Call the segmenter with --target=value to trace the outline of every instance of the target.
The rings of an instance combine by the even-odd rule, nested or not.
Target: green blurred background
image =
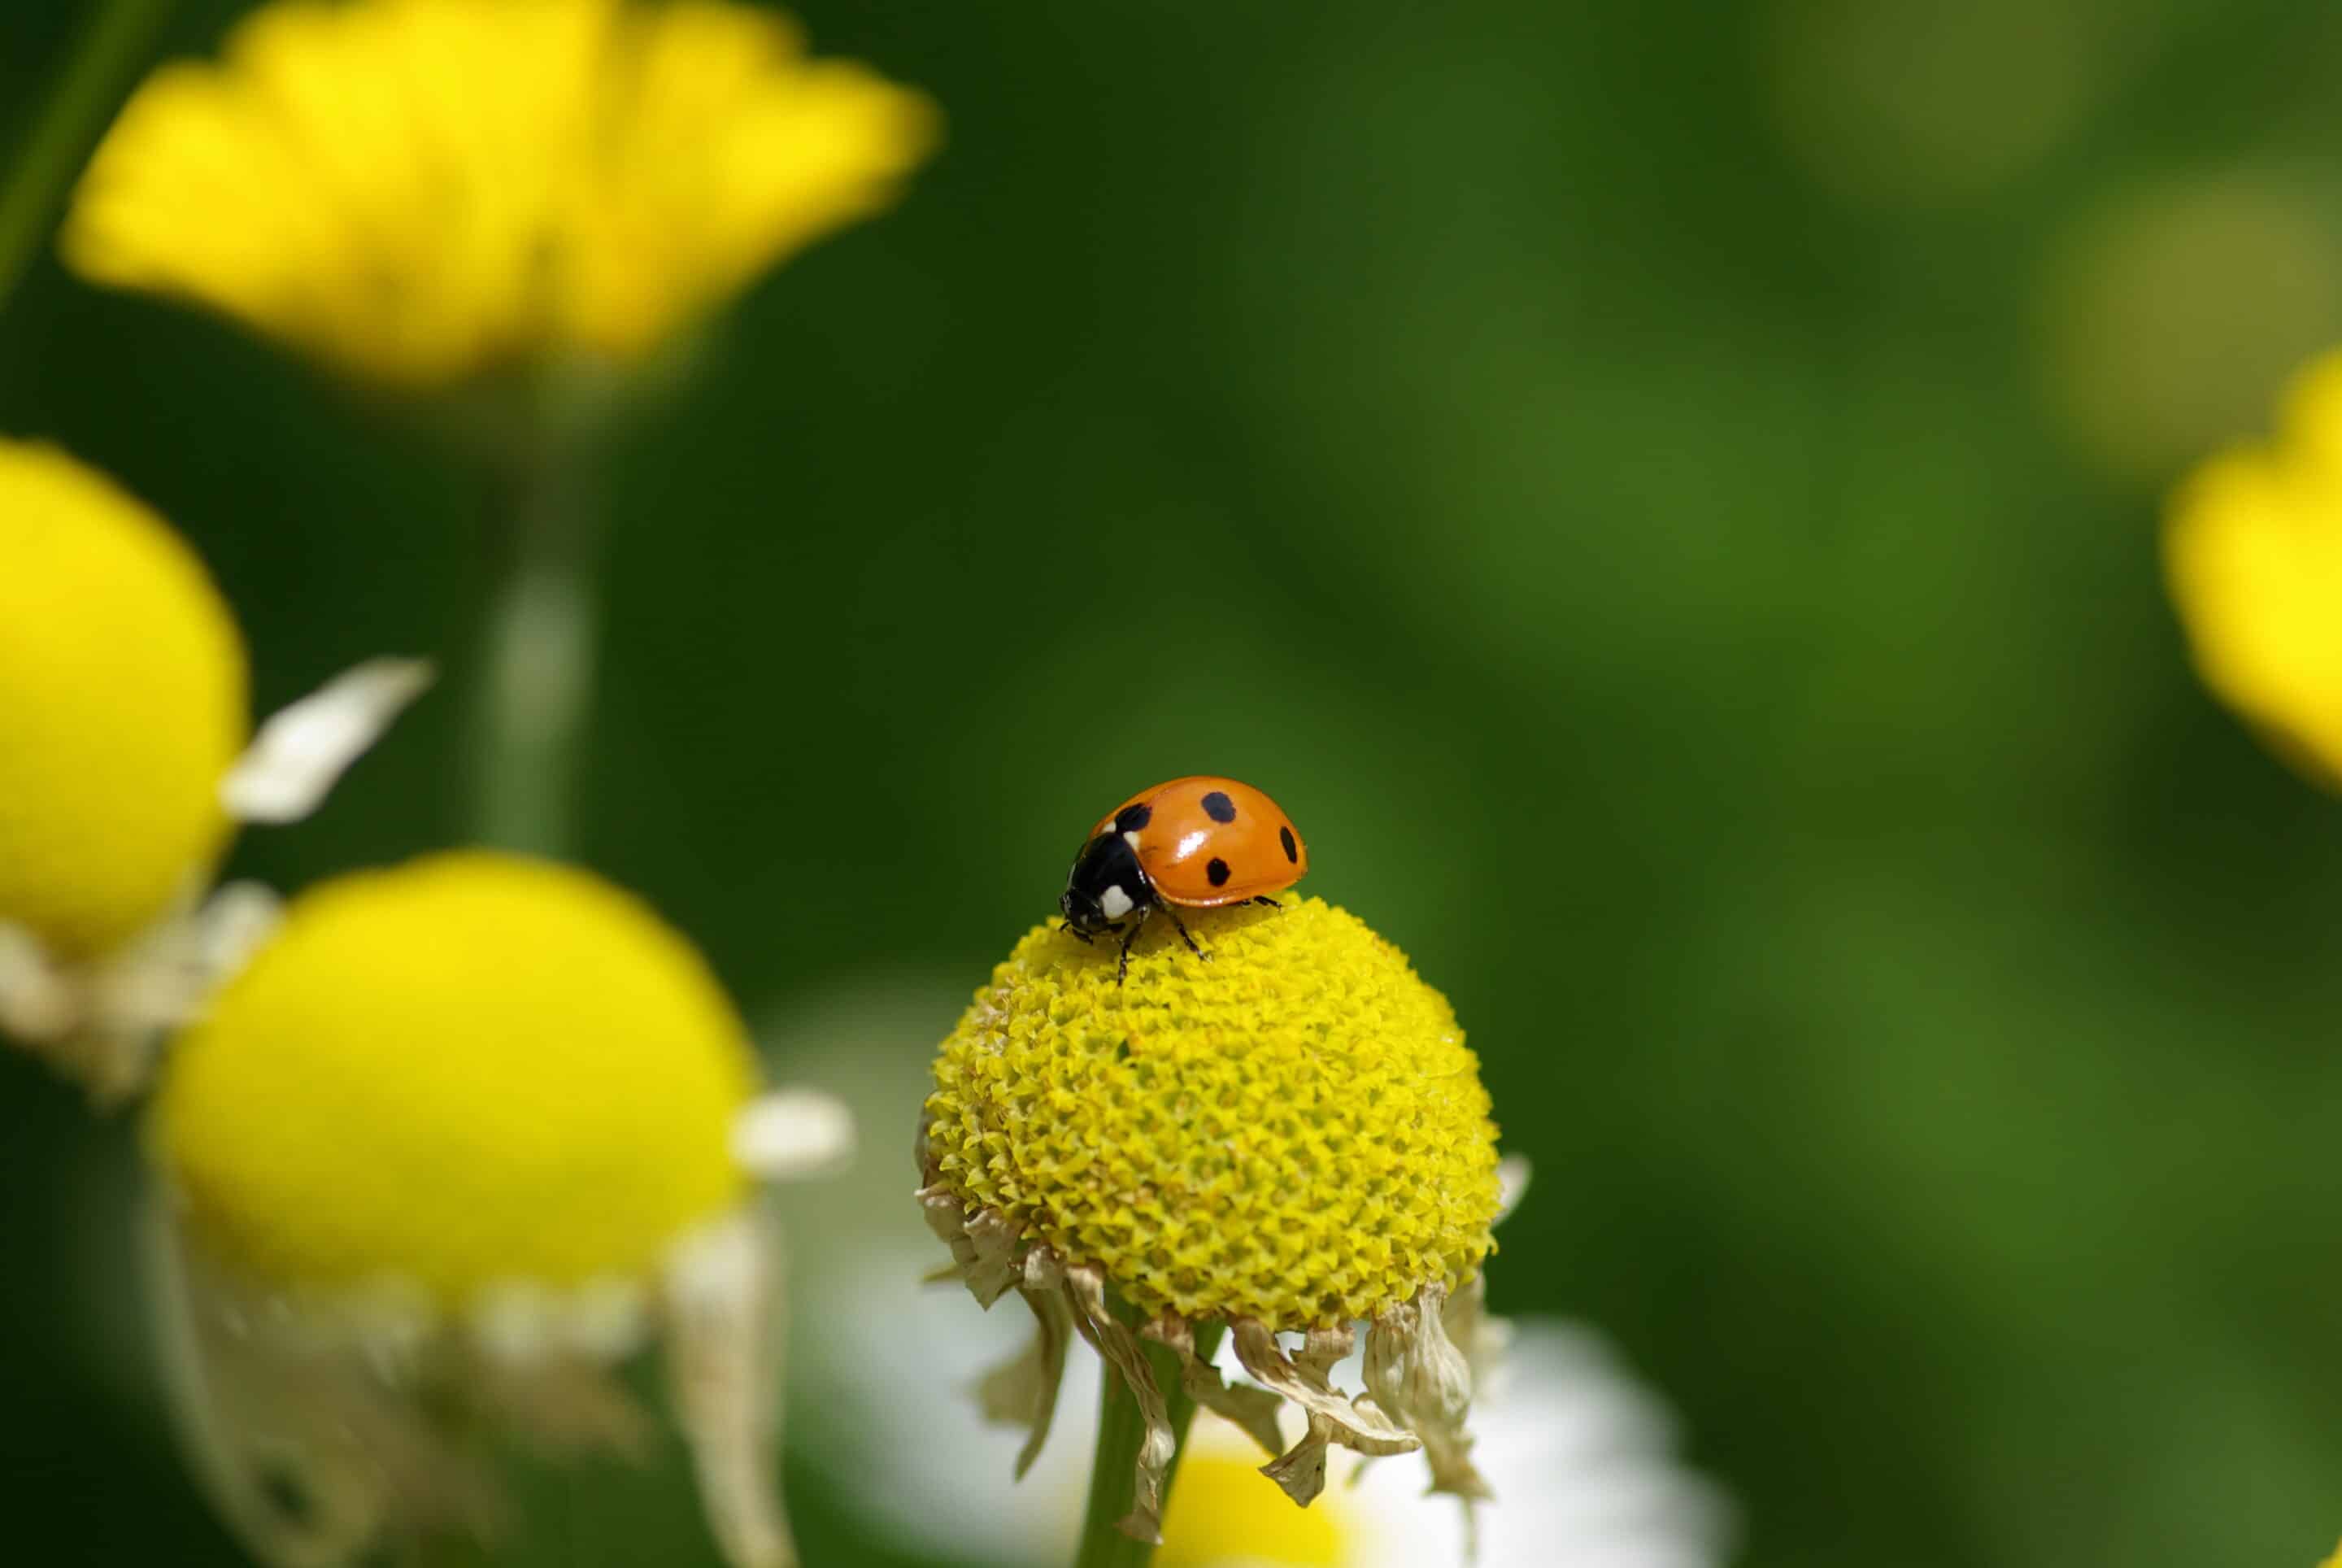
[[[1741,1499],[1748,1565],[2307,1564],[2342,1532],[2342,1369],[2330,1129],[2342,1104],[2342,806],[2288,775],[2194,684],[2157,575],[2158,498],[2189,459],[2260,427],[2285,373],[2342,330],[2342,10],[2261,0],[1821,0],[1311,6],[816,2],[800,6],[818,45],[931,89],[949,112],[949,145],[897,213],[821,246],[758,286],[709,343],[700,374],[612,452],[608,639],[584,796],[585,854],[693,932],[758,1017],[854,986],[942,997],[926,1035],[1056,894],[1074,840],[1103,807],[1160,776],[1217,770],[1267,786],[1308,832],[1318,891],[1365,914],[1452,996],[1482,1056],[1506,1141],[1539,1169],[1491,1277],[1497,1307],[1596,1322],[1685,1413],[1692,1458]],[[377,651],[437,656],[448,678],[305,828],[248,834],[233,869],[287,887],[464,837],[467,688],[488,579],[486,487],[411,424],[380,418],[275,351],[173,307],[87,289],[44,257],[0,318],[0,431],[52,437],[121,477],[194,538],[245,621],[263,711]],[[154,1414],[126,1276],[135,1137],[15,1053],[0,1053],[0,1554],[19,1563],[232,1563]],[[0,146],[15,146],[81,21],[70,6],[0,10]],[[800,1411],[790,1478],[808,1562],[896,1563],[804,1452],[832,1416]],[[579,1493],[579,1503],[669,1522],[660,1561],[697,1561],[680,1468]],[[568,1562],[647,1561],[621,1531],[555,1523],[536,1548]],[[240,5],[189,0],[168,25],[167,52],[208,53]],[[897,1160],[916,1108],[906,1101],[868,1157]]]

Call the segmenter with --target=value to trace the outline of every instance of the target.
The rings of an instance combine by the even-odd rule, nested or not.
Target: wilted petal
[[[1183,1390],[1190,1400],[1236,1425],[1274,1456],[1284,1448],[1284,1439],[1276,1418],[1281,1401],[1266,1390],[1243,1384],[1228,1385],[1213,1364],[1196,1353],[1193,1324],[1175,1315],[1166,1314],[1142,1327],[1141,1336],[1170,1348],[1181,1360]]]
[[[1289,1360],[1277,1343],[1275,1334],[1256,1320],[1238,1319],[1232,1326],[1236,1353],[1246,1372],[1264,1385],[1300,1406],[1311,1418],[1313,1435],[1321,1442],[1330,1441],[1367,1454],[1386,1455],[1411,1452],[1418,1446],[1416,1438],[1331,1388],[1326,1372],[1348,1349],[1348,1329],[1313,1331],[1301,1359]]]
[[[1119,1374],[1138,1406],[1146,1431],[1135,1466],[1133,1508],[1116,1526],[1124,1533],[1141,1542],[1159,1543],[1164,1485],[1177,1446],[1162,1393],[1137,1339],[1106,1305],[1102,1275],[1094,1267],[1066,1269],[1066,1288],[1076,1309],[1076,1324],[1116,1374]]]
[[[1413,1299],[1377,1317],[1369,1332],[1363,1377],[1376,1403],[1420,1438],[1432,1473],[1432,1491],[1484,1500],[1492,1494],[1469,1457],[1473,1439],[1466,1428],[1472,1391],[1472,1368],[1446,1335],[1442,1312],[1447,1294],[1443,1286],[1426,1284]]]
[[[1510,1321],[1490,1315],[1486,1309],[1486,1274],[1476,1274],[1447,1300],[1440,1313],[1447,1337],[1464,1357],[1470,1371],[1474,1398],[1484,1397],[1500,1385],[1506,1352],[1514,1337]]]
[[[53,962],[39,939],[20,926],[0,922],[0,1031],[31,1045],[55,1040],[71,1030],[82,1014],[75,989]]]
[[[147,1292],[170,1407],[198,1481],[249,1553],[270,1568],[345,1568],[398,1533],[457,1531],[484,1538],[496,1531],[503,1511],[486,1477],[419,1414],[413,1400],[376,1374],[363,1355],[306,1339],[193,1247],[164,1199],[150,1203],[145,1231]]]
[[[963,1214],[958,1199],[939,1186],[921,1189],[916,1194],[931,1231],[950,1247],[961,1278],[980,1305],[986,1310],[1018,1280],[1020,1267],[1015,1253],[1021,1239],[1016,1229],[996,1211],[985,1211],[971,1217]]]
[[[241,880],[222,885],[192,918],[192,958],[207,990],[235,975],[275,931],[282,920],[283,903],[273,890],[255,881]]]
[[[1072,1313],[1064,1294],[1062,1271],[1049,1250],[1036,1247],[1028,1252],[1019,1292],[1036,1318],[1036,1333],[1018,1356],[991,1370],[978,1382],[977,1397],[986,1420],[1000,1424],[1026,1426],[1029,1434],[1016,1459],[1014,1474],[1020,1481],[1039,1456],[1052,1425],[1064,1372],[1066,1352],[1074,1332]]]
[[[691,1446],[704,1505],[725,1560],[735,1568],[790,1568],[796,1562],[782,1505],[777,1462],[783,1337],[781,1245],[776,1226],[743,1211],[707,1227],[678,1246],[666,1272],[669,1374],[674,1409]]]

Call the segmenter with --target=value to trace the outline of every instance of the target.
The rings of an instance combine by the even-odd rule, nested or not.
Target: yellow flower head
[[[104,477],[49,447],[0,440],[0,923],[17,925],[61,957],[84,960],[112,950],[154,922],[218,854],[231,826],[218,788],[246,740],[248,704],[245,649],[230,612],[194,553],[154,514]]]
[[[1198,960],[1166,929],[1143,943],[1121,985],[1113,952],[1043,926],[1021,941],[942,1046],[922,1134],[923,1205],[980,1302],[1018,1288],[1041,1321],[1043,1359],[1068,1320],[1126,1375],[1145,1409],[1153,1382],[1107,1292],[1186,1361],[1189,1391],[1279,1452],[1274,1396],[1259,1388],[1225,1388],[1195,1352],[1195,1325],[1226,1323],[1246,1372],[1311,1415],[1310,1435],[1266,1468],[1300,1503],[1317,1494],[1329,1441],[1378,1454],[1426,1448],[1439,1489],[1477,1493],[1462,1425],[1469,1379],[1446,1332],[1477,1310],[1479,1274],[1501,1199],[1490,1102],[1450,1007],[1393,948],[1345,911],[1308,899],[1276,909],[1201,910],[1186,917],[1209,961]],[[1326,1372],[1351,1347],[1356,1319],[1371,1323],[1366,1374],[1375,1400],[1356,1403],[1328,1387]],[[1156,1529],[1160,1478],[1142,1452],[1137,1505],[1125,1527],[1145,1537]],[[1037,1438],[1054,1395],[1046,1366],[1034,1389],[987,1388],[1003,1410],[1027,1397]],[[1305,1346],[1288,1359],[1275,1334],[1301,1332]]]
[[[2214,692],[2265,733],[2288,759],[2327,786],[2342,789],[2342,353],[2316,362],[2299,377],[2282,407],[2277,436],[2268,444],[2232,450],[2203,465],[2177,491],[2169,511],[2165,543],[2169,588],[2190,638],[2198,671]]]
[[[1050,924],[1027,934],[941,1048],[926,1138],[935,1181],[969,1212],[992,1211],[1064,1256],[1096,1264],[1120,1298],[1148,1313],[1251,1318],[1289,1331],[1378,1315],[1429,1282],[1458,1285],[1486,1254],[1499,1193],[1488,1098],[1447,1000],[1416,975],[1401,954],[1351,915],[1313,900],[1191,918],[1212,959],[1197,963],[1167,931],[1135,957],[1128,983],[1116,984],[1115,965]]]
[[[635,360],[735,294],[763,270],[834,229],[882,208],[936,139],[936,116],[926,99],[848,62],[808,60],[796,28],[776,15],[720,0],[275,0],[237,28],[219,65],[179,64],[161,69],[134,96],[91,163],[63,237],[67,261],[93,280],[198,302],[369,379],[415,387],[441,385],[507,363],[566,355]]]
[[[756,1071],[742,1020],[697,952],[638,901],[586,873],[515,856],[461,851],[329,881],[291,902],[277,930],[175,1042],[154,1108],[149,1143],[167,1192],[165,1325],[182,1409],[221,1506],[265,1561],[355,1561],[397,1540],[492,1519],[461,1432],[488,1418],[568,1445],[639,1442],[643,1419],[613,1369],[654,1334],[667,1341],[670,1384],[720,1547],[739,1568],[774,1568],[791,1560],[775,1485],[777,1270],[768,1230],[747,1200],[755,1178],[803,1173],[839,1153],[849,1131],[841,1109],[816,1095],[755,1093]],[[304,1505],[284,1507],[288,1473]]]
[[[647,1275],[676,1237],[736,1203],[745,1182],[730,1149],[731,1126],[753,1092],[754,1072],[743,1024],[697,954],[636,900],[580,872],[515,858],[465,852],[334,880],[293,900],[280,930],[177,1042],[155,1103],[155,1147],[182,1197],[189,1224],[256,1275],[277,1286],[349,1289],[390,1277],[422,1285],[440,1307],[463,1308],[493,1285],[519,1280],[559,1286]]]

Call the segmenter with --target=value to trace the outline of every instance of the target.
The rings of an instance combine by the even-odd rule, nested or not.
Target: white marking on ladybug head
[[[1119,920],[1129,913],[1134,907],[1134,901],[1118,884],[1107,887],[1099,898],[1100,910],[1108,920]]]
[[[1122,835],[1124,840],[1132,849],[1136,850],[1139,849],[1141,844],[1140,834],[1136,829],[1125,831]]]

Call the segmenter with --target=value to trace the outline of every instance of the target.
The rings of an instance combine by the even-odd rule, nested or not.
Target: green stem
[[[594,679],[599,614],[600,524],[583,467],[589,459],[557,422],[537,426],[510,468],[508,561],[490,609],[479,722],[476,838],[484,844],[554,857],[568,856],[575,847],[576,785]]]
[[[1136,1459],[1145,1436],[1145,1423],[1135,1398],[1110,1365],[1103,1370],[1100,1422],[1083,1529],[1074,1568],[1148,1568],[1156,1547],[1124,1535],[1116,1523],[1132,1508]],[[1166,1391],[1167,1412],[1176,1447],[1164,1481],[1166,1516],[1196,1404],[1185,1392],[1176,1355],[1149,1342],[1143,1346],[1158,1386]],[[1196,1354],[1209,1362],[1226,1332],[1224,1323],[1199,1323],[1195,1331]]]
[[[115,107],[124,83],[145,58],[150,43],[171,10],[172,0],[113,0],[92,21],[15,158],[13,171],[0,193],[0,307],[4,307],[51,226],[51,218],[61,192],[79,169],[104,117]]]

